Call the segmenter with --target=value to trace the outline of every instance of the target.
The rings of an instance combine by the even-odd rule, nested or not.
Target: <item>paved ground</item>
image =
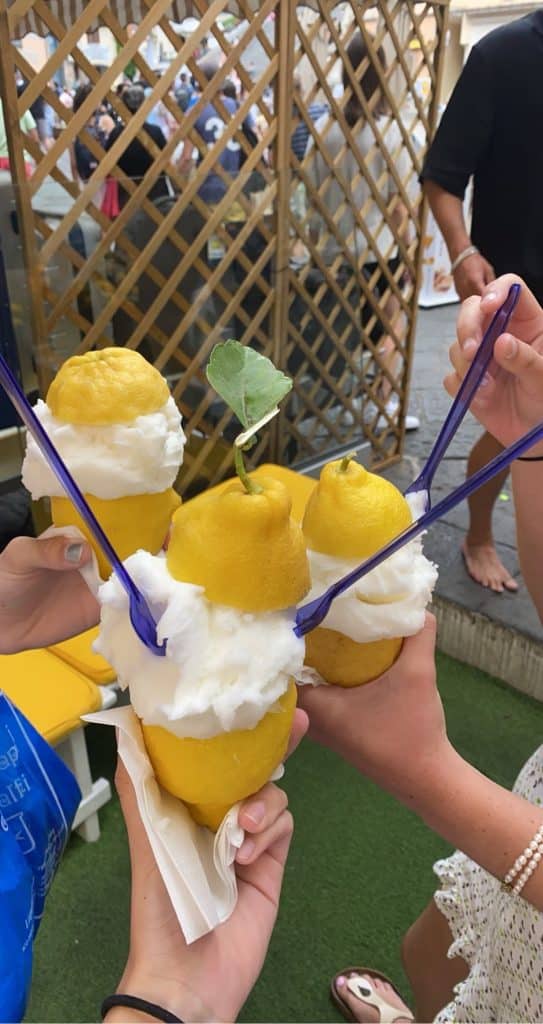
[[[508,654],[517,633],[529,645],[543,645],[543,630],[520,576],[516,551],[514,510],[510,487],[508,483],[498,501],[494,515],[494,532],[500,554],[505,564],[518,580],[520,585],[518,594],[494,594],[474,583],[466,573],[460,549],[467,521],[467,504],[463,503],[430,529],[425,542],[425,551],[439,566],[438,598],[467,613],[475,630],[472,639],[479,637],[482,646],[483,639],[481,631],[486,624],[507,631],[505,643]],[[439,308],[419,311],[415,357],[412,378],[410,410],[420,416],[421,428],[407,435],[404,461],[389,471],[388,475],[404,488],[414,478],[427,457],[451,402],[441,384],[448,367],[448,349],[455,336],[455,323],[458,305]],[[466,468],[466,456],[481,430],[469,413],[439,468],[432,490],[434,503],[463,481]],[[479,665],[492,670],[490,665]]]

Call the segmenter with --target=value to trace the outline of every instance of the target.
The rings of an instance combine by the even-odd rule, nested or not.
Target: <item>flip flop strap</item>
[[[379,1014],[379,1024],[394,1024],[400,1018],[413,1019],[407,1011],[403,1012],[380,997],[368,979],[359,975],[352,975],[347,982],[347,986],[351,993],[362,1002],[376,1009]],[[367,995],[362,989],[369,990]]]

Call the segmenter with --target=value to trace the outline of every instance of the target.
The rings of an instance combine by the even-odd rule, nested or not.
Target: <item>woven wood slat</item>
[[[431,131],[441,70],[447,7],[445,0],[386,0],[374,6],[354,1],[339,8],[332,0],[319,0],[311,17],[301,16],[292,2],[241,0],[235,10],[248,20],[231,44],[216,17],[232,7],[226,0],[195,0],[189,5],[163,0],[52,0],[0,0],[11,41],[30,19],[38,30],[55,36],[57,48],[41,71],[34,72],[18,48],[6,43],[9,61],[30,83],[18,101],[6,92],[11,147],[24,147],[14,123],[39,94],[52,106],[61,130],[48,153],[24,141],[37,166],[32,178],[18,189],[25,254],[33,289],[34,327],[40,383],[44,387],[58,360],[53,337],[69,321],[76,352],[115,342],[143,351],[169,379],[191,437],[179,485],[185,494],[230,472],[232,418],[207,385],[204,370],[213,344],[234,332],[242,343],[254,345],[294,377],[294,388],[272,429],[263,433],[248,462],[277,458],[300,466],[369,440],[374,463],[382,465],[398,457],[403,441],[402,425],[387,412],[387,393],[396,394],[405,409],[412,353],[417,278],[420,274],[423,212],[417,181],[422,156],[413,139],[415,130]],[[65,109],[47,84],[69,54],[93,86],[90,95],[75,114]],[[82,52],[84,34],[101,26],[113,34],[120,52],[102,75]],[[152,90],[135,114],[129,114],[112,85],[130,61]],[[103,99],[126,127],[107,153],[88,129],[94,110]],[[387,125],[359,83],[371,61],[376,68],[382,94],[400,130],[393,145],[387,145]],[[69,199],[67,213],[56,222],[31,211],[33,198],[51,178]],[[79,138],[99,164],[91,179],[80,187],[68,177],[66,155]],[[164,75],[155,73],[141,47],[152,27],[160,27],[174,56]],[[201,94],[192,108],[182,113],[171,91],[177,74],[186,65],[201,83]],[[221,72],[208,82],[194,59],[194,49],[207,35],[225,56]],[[370,55],[354,73],[343,97],[337,87],[351,40],[360,31]],[[120,184],[126,198],[118,218],[110,221],[99,207],[98,188],[109,176]],[[141,180],[127,177],[118,165],[127,147],[137,139],[150,164]],[[344,106],[350,95],[357,99],[372,139],[370,150],[359,151],[356,128],[347,123]],[[171,134],[162,150],[142,127],[159,102],[169,115]],[[213,104],[223,134],[205,146],[197,125],[206,105]],[[233,115],[220,96],[221,79],[236,75],[244,91]],[[72,234],[85,214],[95,237],[85,258],[72,243]],[[239,148],[245,163],[238,176],[231,177],[218,161],[224,146]],[[184,145],[198,155],[196,171],[187,177],[172,160]],[[200,22],[191,40],[178,35],[172,25],[188,9]],[[201,184],[213,173],[220,184],[220,199],[211,207],[201,199]],[[312,143],[303,159],[292,152],[291,136],[299,123]],[[171,198],[162,205],[150,197],[166,174],[174,188]],[[363,265],[381,228],[392,232],[369,268]],[[259,119],[257,146],[248,142],[242,127],[250,112]],[[318,126],[309,108],[325,101],[331,113],[326,127]],[[337,156],[331,157],[327,137],[334,124],[345,139]],[[63,288],[46,269],[56,262],[69,269]],[[221,260],[209,260],[206,249],[213,238],[224,248]],[[332,210],[327,203],[327,180],[334,181],[340,198]],[[299,72],[305,84],[293,107],[293,80]],[[113,285],[108,276],[111,256],[122,271]],[[375,61],[380,45],[387,51],[387,68]],[[183,232],[187,216],[197,225],[193,235]],[[317,183],[314,164],[317,153],[324,179]],[[235,207],[243,218],[233,225],[227,219]],[[246,185],[256,177],[260,184],[250,197]],[[325,260],[327,238],[337,255]],[[258,70],[249,65],[247,55],[258,55]],[[365,197],[358,205],[353,198],[360,188]],[[100,295],[100,305],[92,307],[90,296]],[[347,156],[354,173],[345,174]],[[400,236],[398,209],[404,219]]]

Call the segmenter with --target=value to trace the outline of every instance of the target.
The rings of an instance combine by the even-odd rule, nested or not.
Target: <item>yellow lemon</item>
[[[291,517],[291,500],[284,484],[270,478],[259,477],[258,481],[263,490],[257,494],[248,494],[239,480],[218,493],[204,494],[182,505],[174,517],[167,557],[168,570],[175,579],[203,586],[208,599],[213,602],[252,612],[280,610],[296,605],[309,589],[309,571],[303,535],[300,527]]]
[[[316,668],[320,674],[328,683],[345,687],[361,685],[377,678],[390,667],[399,655],[403,642],[403,638],[384,639],[363,644],[355,642],[349,637],[337,631],[320,627],[306,635],[306,664]]]
[[[46,401],[54,416],[63,422],[82,425],[107,425],[132,422],[136,417],[159,411],[171,395],[167,383],[160,373],[137,352],[131,349],[111,347],[72,357],[63,364],[49,388]]]
[[[166,539],[173,514],[180,504],[181,498],[170,488],[161,493],[127,496],[116,499],[100,499],[88,493],[84,496],[119,557],[123,560],[141,548],[155,554],[161,550]],[[108,578],[112,568],[70,500],[66,498],[51,497],[52,520],[56,527],[71,525],[78,527],[88,540],[96,553],[100,575],[104,579]]]
[[[308,547],[317,552],[339,558],[364,560],[399,534],[413,521],[408,503],[396,487],[378,475],[371,473],[348,458],[329,463],[322,471],[319,483],[309,499],[303,522],[303,529]],[[401,649],[403,638],[386,639],[361,644],[337,631],[320,627],[306,636],[306,663],[317,670],[328,683],[344,686],[360,685],[378,677],[395,661]]]
[[[314,551],[340,558],[364,560],[403,531],[412,521],[411,511],[406,500],[393,484],[351,460],[342,468],[344,460],[336,460],[326,465],[321,472],[319,483],[309,499],[303,521],[303,529],[308,547]]]
[[[158,782],[169,792],[183,800],[188,805],[194,820],[216,831],[231,806],[255,792],[265,784],[285,756],[296,703],[296,686],[291,682],[288,689],[278,702],[252,730],[236,730],[207,739],[180,738],[159,726],[142,725],[145,744]]]

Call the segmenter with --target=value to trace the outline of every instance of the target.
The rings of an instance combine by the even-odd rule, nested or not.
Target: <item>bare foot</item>
[[[393,986],[379,977],[369,973],[363,974],[353,971],[336,977],[333,982],[336,992],[340,999],[352,1013],[354,1020],[366,1024],[379,1024],[381,1017],[379,1009],[364,1000],[365,993],[372,1002],[374,997],[371,991],[391,1007],[398,1010],[398,1015],[394,1017],[394,1021],[398,1023],[412,1024],[413,1018],[408,1006],[403,1002]],[[349,979],[358,979],[352,986],[357,988],[359,995],[355,994],[348,985]],[[368,982],[369,986],[365,989],[364,982]]]
[[[502,563],[493,544],[489,543],[478,545],[468,544],[467,537],[462,544],[462,552],[469,575],[478,583],[498,593],[502,593],[504,589],[513,592],[518,591],[518,584]]]

